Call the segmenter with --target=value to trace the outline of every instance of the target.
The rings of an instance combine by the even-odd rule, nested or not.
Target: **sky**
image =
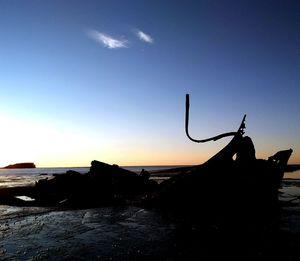
[[[225,132],[237,130],[244,114],[247,114],[245,135],[251,136],[255,146],[257,158],[266,158],[281,150],[292,148],[294,152],[289,163],[300,163],[300,75],[299,71],[300,37],[299,1],[246,0],[242,1],[220,0],[177,1],[173,0],[123,0],[98,1],[30,0],[0,0],[0,166],[21,162],[33,162],[39,167],[54,167],[89,166],[92,159],[123,166],[136,165],[186,165],[202,163],[221,149],[230,141],[230,137],[214,142],[199,144],[191,142],[184,133],[185,95],[190,93],[190,135],[198,140]]]

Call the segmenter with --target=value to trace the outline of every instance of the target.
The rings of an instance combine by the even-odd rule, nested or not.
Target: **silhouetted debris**
[[[300,164],[288,164],[286,167],[285,172],[293,172],[299,170],[300,170]]]
[[[194,167],[161,183],[160,188],[149,202],[153,206],[157,206],[162,209],[169,211],[174,215],[180,218],[187,219],[191,222],[198,224],[202,222],[214,225],[218,225],[225,222],[232,221],[234,217],[239,217],[240,221],[267,222],[278,216],[278,191],[287,162],[293,150],[282,151],[276,154],[268,160],[256,159],[254,147],[250,138],[237,135],[232,140],[225,148],[205,163]],[[236,160],[232,159],[236,153]]]
[[[104,206],[118,204],[124,204],[128,202],[136,202],[141,197],[156,190],[158,185],[155,181],[149,179],[149,175],[145,172],[140,175],[125,169],[121,168],[116,165],[111,165],[98,161],[92,161],[90,171],[86,174],[82,174],[75,171],[68,171],[64,174],[54,175],[54,178],[48,179],[48,178],[39,180],[34,187],[28,188],[25,194],[35,199],[31,204],[43,206],[59,206],[82,207]],[[7,189],[12,192],[6,197],[6,201],[20,192],[15,189]]]
[[[159,185],[153,180],[149,179],[150,174],[144,170],[140,174],[121,168],[116,165],[111,165],[98,161],[92,161],[90,170],[86,175],[73,171],[69,171],[64,174],[56,175],[52,178],[40,179],[34,187],[18,188],[8,188],[0,190],[0,201],[9,204],[23,204],[21,200],[14,197],[24,195],[36,199],[32,202],[23,202],[27,205],[84,207],[103,206],[119,204],[134,204],[138,203],[147,206],[155,207],[171,213],[182,218],[191,219],[197,222],[201,220],[208,220],[212,223],[226,220],[230,216],[242,214],[243,218],[259,220],[268,219],[276,216],[278,209],[278,190],[289,158],[293,150],[280,151],[267,160],[256,159],[254,146],[250,138],[237,134],[228,145],[204,164],[188,168],[186,167],[174,170],[182,172],[163,182]],[[232,159],[236,154],[236,160]]]

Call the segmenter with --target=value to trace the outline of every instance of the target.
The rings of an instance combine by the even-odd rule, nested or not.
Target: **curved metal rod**
[[[185,129],[187,137],[193,142],[202,143],[210,141],[215,141],[222,138],[229,136],[234,136],[238,134],[243,135],[244,133],[245,125],[245,121],[246,115],[244,115],[243,119],[237,132],[229,132],[218,135],[207,139],[197,140],[199,139],[193,139],[189,134],[188,128],[189,120],[189,109],[190,105],[189,100],[189,94],[186,94],[186,105],[185,124]]]

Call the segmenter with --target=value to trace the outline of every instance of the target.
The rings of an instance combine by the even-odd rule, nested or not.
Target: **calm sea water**
[[[19,186],[30,185],[34,185],[35,182],[41,179],[49,178],[53,176],[53,174],[61,174],[65,173],[69,170],[73,170],[83,174],[89,172],[89,167],[69,167],[67,168],[46,168],[24,169],[0,169],[0,188],[7,187]],[[138,173],[143,169],[150,171],[160,170],[178,167],[180,166],[126,166],[122,168],[124,168]],[[284,178],[289,179],[300,179],[300,170],[285,174]]]

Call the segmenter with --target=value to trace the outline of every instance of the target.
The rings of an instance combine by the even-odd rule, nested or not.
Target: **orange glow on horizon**
[[[185,137],[179,140],[172,142],[159,137],[152,137],[153,142],[143,138],[138,139],[135,137],[128,136],[126,140],[113,138],[117,135],[109,137],[104,134],[105,139],[100,139],[98,133],[88,133],[79,129],[74,130],[74,128],[66,126],[54,126],[40,121],[38,125],[35,121],[26,120],[15,117],[6,117],[1,114],[2,126],[0,130],[0,167],[4,167],[11,164],[26,162],[33,162],[38,167],[89,167],[92,160],[97,160],[121,166],[179,165],[195,165],[203,163],[224,147],[231,140],[225,139],[217,143],[210,143],[202,145],[186,142]],[[277,147],[256,145],[256,157],[266,159],[278,151]],[[294,150],[288,164],[300,164],[300,155],[297,151],[297,147],[291,148]],[[263,142],[257,142],[259,145]]]
[[[41,167],[90,167],[91,161],[96,160],[102,161],[111,164],[116,164],[120,166],[166,166],[189,165],[196,165],[201,164],[208,160],[212,155],[199,155],[190,153],[192,154],[184,156],[180,155],[156,155],[156,157],[152,157],[146,154],[137,156],[137,155],[131,157],[125,158],[119,155],[101,156],[94,155],[94,156],[89,155],[83,156],[79,154],[62,157],[54,157],[51,159],[49,158],[45,160],[35,160],[34,158],[30,159],[27,157],[23,157],[19,155],[13,159],[4,161],[2,159],[0,162],[0,167],[4,167],[8,165],[17,163],[26,162],[34,162],[37,168]],[[288,164],[300,164],[300,158],[292,154]],[[267,159],[270,155],[265,153],[261,154],[257,153],[256,157],[260,159]]]

